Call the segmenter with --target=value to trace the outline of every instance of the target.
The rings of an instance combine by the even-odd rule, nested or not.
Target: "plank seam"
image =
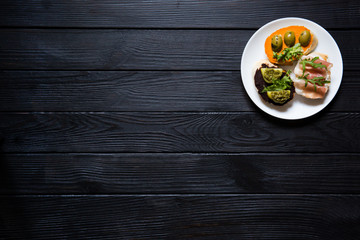
[[[225,153],[217,152],[212,153],[210,152],[153,152],[0,152],[0,155],[50,155],[48,154],[55,155],[113,155],[150,155],[148,156],[160,155],[164,156],[169,155],[178,155],[213,156],[248,156],[248,155],[252,156],[256,155],[263,156],[273,155],[274,156],[287,156],[290,154],[285,152],[281,153],[267,152],[223,152]],[[341,155],[356,156],[360,154],[360,152],[319,152],[313,153],[295,152],[291,152],[292,155],[301,156],[327,155]]]
[[[164,155],[165,154],[177,154],[210,155],[217,155],[221,156],[226,155],[267,155],[271,154],[278,155],[290,155],[288,154],[295,155],[310,155],[308,156],[317,155],[356,155],[360,154],[360,150],[359,152],[315,152],[317,153],[309,152],[283,152],[279,153],[271,152],[245,152],[247,151],[241,152],[213,152],[215,153],[209,152],[113,152],[109,151],[97,152],[54,152],[50,151],[38,152],[11,152],[13,151],[6,152],[2,151],[4,152],[0,152],[0,157],[1,155],[12,154],[12,155],[23,154],[25,155],[32,154],[85,154],[127,154],[154,154]]]
[[[301,197],[318,196],[334,196],[332,197],[341,196],[349,196],[360,197],[360,193],[175,193],[160,193],[156,194],[152,193],[146,194],[148,193],[125,193],[123,194],[119,193],[117,194],[13,194],[0,194],[0,198],[3,197],[30,197],[65,197],[69,198],[74,197],[74,198],[81,197],[130,197],[161,197],[159,196],[168,197],[201,197],[203,196],[208,197],[212,196],[217,197],[221,196],[228,197],[251,196],[267,196],[271,195],[282,196],[280,195],[287,196],[297,196]]]
[[[65,27],[61,26],[29,26],[13,25],[15,26],[0,25],[0,32],[3,28],[4,30],[11,29],[16,29],[33,30],[31,29],[38,30],[36,29],[43,30],[51,29],[80,30],[136,30],[172,30],[176,31],[187,30],[196,30],[203,31],[214,30],[214,31],[218,30],[222,31],[223,30],[229,30],[229,31],[233,30],[254,31],[258,30],[262,26],[256,27],[245,28],[225,27],[207,27],[209,28],[203,27],[99,27],[101,26],[95,27],[90,26],[86,27],[85,26],[81,27],[74,26],[70,27],[69,26]],[[342,27],[340,28],[334,27],[330,27],[325,30],[336,31],[355,31],[360,30],[360,28],[356,27],[350,27],[346,28]]]
[[[186,113],[187,114],[208,115],[229,114],[229,115],[236,114],[242,114],[246,113],[257,114],[260,112],[256,111],[202,111],[0,111],[0,114],[39,114],[39,115],[44,114],[68,114],[66,113],[75,114],[95,114],[97,115],[117,113],[121,114],[122,113],[131,113],[135,114],[139,113],[166,114],[172,113],[170,114],[182,114]],[[337,112],[328,112],[328,114],[356,114],[356,115],[360,114],[360,112],[358,111],[341,111]],[[297,121],[285,121],[287,122],[291,123]],[[306,119],[302,119],[298,121],[306,121]],[[284,121],[284,120],[279,119],[279,121]]]

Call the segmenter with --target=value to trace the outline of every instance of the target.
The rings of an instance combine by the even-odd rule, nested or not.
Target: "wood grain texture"
[[[80,1],[39,0],[19,1],[4,0],[0,4],[0,239],[173,239],[191,239],[354,240],[360,237],[360,110],[358,71],[360,51],[358,40],[360,36],[359,20],[360,2],[355,0],[301,1],[296,0],[276,2],[235,0],[211,1],[124,0]],[[248,40],[259,27],[270,21],[285,16],[301,17],[317,22],[328,30],[340,47],[344,63],[343,83],[335,100],[321,113],[302,121],[284,121],[273,118],[259,111],[246,95],[241,82],[239,67],[243,50]]]
[[[278,3],[257,0],[253,1],[238,0],[214,1],[209,0],[201,1],[182,0],[178,1],[156,0],[155,1],[129,0],[118,1],[114,0],[104,0],[100,2],[89,0],[74,0],[65,2],[60,0],[44,1],[34,0],[22,1],[2,0],[0,6],[1,26],[56,27],[85,27],[89,28],[98,27],[153,28],[257,28],[272,20],[286,16],[299,17],[312,20],[327,28],[359,28],[358,17],[360,6],[359,2],[355,0],[338,1],[334,0],[320,1],[283,1]]]
[[[124,154],[67,154],[4,154],[0,156],[1,164],[0,171],[0,194],[105,194],[144,193],[153,194],[176,193],[180,194],[199,193],[205,194],[216,193],[346,193],[360,193],[360,183],[359,179],[360,165],[360,154],[293,154],[289,160],[289,154],[183,154],[136,154],[132,153]]]
[[[292,152],[314,153],[319,152],[339,152],[358,153],[360,148],[360,142],[355,139],[360,139],[360,115],[356,113],[329,113],[323,112],[317,116],[300,121],[284,121],[272,118],[267,115],[258,113],[117,113],[6,113],[0,114],[0,128],[1,150],[6,152],[162,152]]]
[[[245,92],[239,71],[219,71],[212,72],[184,71],[0,71],[2,78],[0,82],[0,111],[139,111],[257,111],[256,107]],[[327,109],[331,111],[360,111],[360,99],[357,91],[360,87],[357,72],[349,71],[344,73],[341,87],[336,97]]]
[[[87,239],[213,239],[262,239],[283,240],[353,239],[360,235],[359,225],[360,221],[359,195],[235,195],[174,195],[156,196],[152,195],[96,196],[4,196],[0,197],[0,214],[4,222],[0,227],[3,236],[8,239]]]
[[[241,55],[248,40],[255,31],[251,30],[127,30],[61,29],[2,29],[0,41],[0,69],[55,70],[231,70],[238,71],[240,67]],[[357,70],[360,63],[358,41],[360,34],[360,30],[350,30],[348,31],[329,31],[341,48],[345,70]]]

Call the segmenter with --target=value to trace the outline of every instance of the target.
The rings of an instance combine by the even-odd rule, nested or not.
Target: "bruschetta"
[[[306,56],[302,56],[296,65],[292,74],[292,78],[295,86],[296,93],[310,99],[320,99],[324,98],[329,88],[331,81],[331,69],[333,64],[328,61],[328,56],[325,54],[315,52]]]
[[[303,26],[289,26],[284,28],[279,29],[268,36],[265,42],[265,52],[270,62],[275,64],[284,65],[290,65],[304,55],[311,53],[316,47],[318,43],[317,36],[307,28]]]
[[[294,96],[295,90],[293,83],[288,72],[271,63],[267,60],[262,60],[257,62],[253,70],[254,82],[258,92],[264,101],[276,105],[283,105],[287,103],[292,100]]]

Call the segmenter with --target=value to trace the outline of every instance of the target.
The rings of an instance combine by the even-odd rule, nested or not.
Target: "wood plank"
[[[286,121],[273,118],[264,113],[173,113],[105,113],[101,112],[93,113],[0,113],[0,145],[3,152],[272,152],[276,153],[285,152],[302,152],[306,153],[327,152],[337,152],[358,153],[360,148],[360,136],[359,113],[328,113],[324,111],[316,116],[299,121]]]
[[[0,226],[1,233],[7,239],[115,239],[119,238],[126,239],[258,239],[285,240],[292,239],[296,240],[339,239],[356,239],[360,234],[360,220],[359,195],[235,195],[174,195],[156,196],[152,195],[96,196],[0,196],[0,215],[3,222]]]
[[[241,56],[246,43],[255,31],[251,30],[129,30],[59,29],[2,29],[0,41],[0,69],[14,69],[19,70],[23,69],[78,70],[231,70],[238,71],[240,67]],[[360,63],[358,41],[360,34],[360,30],[351,30],[347,31],[330,31],[341,48],[345,70],[357,70]]]
[[[205,72],[189,71],[66,71],[0,71],[2,78],[0,82],[0,111],[258,111],[245,92],[239,71],[211,71]],[[360,88],[360,83],[357,79],[359,73],[347,70],[344,74],[342,84],[337,96],[328,108],[329,111],[360,111],[360,99],[356,90]]]
[[[359,193],[360,185],[359,177],[360,167],[360,154],[213,154],[80,154],[68,153],[66,154],[0,154],[1,168],[0,194],[103,194],[146,193],[156,194],[163,193],[207,193],[304,193]]]
[[[338,1],[334,0],[320,1],[285,1],[278,3],[257,0],[253,1],[234,0],[216,1],[193,1],[187,0],[177,1],[155,0],[151,1],[135,0],[124,0],[120,1],[112,0],[101,1],[83,0],[74,0],[65,2],[57,0],[51,2],[34,0],[22,1],[2,0],[0,6],[1,26],[54,27],[101,27],[152,28],[257,28],[272,20],[286,16],[300,17],[312,20],[327,28],[358,28],[360,4],[357,0]]]
[[[194,71],[188,72],[174,71],[45,71],[0,71],[2,78],[0,82],[0,111],[7,111],[229,111],[236,110],[243,111],[254,110],[255,106],[250,101],[244,90],[240,77],[240,72],[198,72]]]

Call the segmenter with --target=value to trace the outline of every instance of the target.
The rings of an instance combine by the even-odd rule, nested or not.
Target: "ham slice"
[[[324,73],[316,72],[318,71],[308,70],[310,71],[305,71],[305,75],[307,75],[307,79],[313,79],[317,77],[322,77],[326,78],[326,72]]]
[[[320,63],[326,66],[327,68],[328,69],[332,67],[334,65],[332,63],[328,62],[325,60],[323,60],[319,58],[320,59],[315,60],[314,63]],[[323,67],[322,69],[324,69]]]
[[[304,96],[304,97],[314,99],[319,99],[324,98],[324,97],[328,90],[328,86],[316,86],[316,91],[314,90],[315,88],[313,84],[308,82],[307,86],[305,88],[305,80],[300,80],[302,79],[293,82],[297,93]]]
[[[330,68],[331,68],[333,64],[323,60],[319,59],[318,59],[313,62],[318,64],[320,63],[325,66],[326,66],[326,68],[324,67],[319,68],[315,68],[310,65],[306,65],[305,68],[305,74],[307,73],[311,75],[316,75],[316,77],[321,77],[319,76],[326,77],[326,74]],[[301,70],[303,70],[303,66],[301,63],[299,66]],[[308,77],[308,79],[312,79],[314,77]]]

